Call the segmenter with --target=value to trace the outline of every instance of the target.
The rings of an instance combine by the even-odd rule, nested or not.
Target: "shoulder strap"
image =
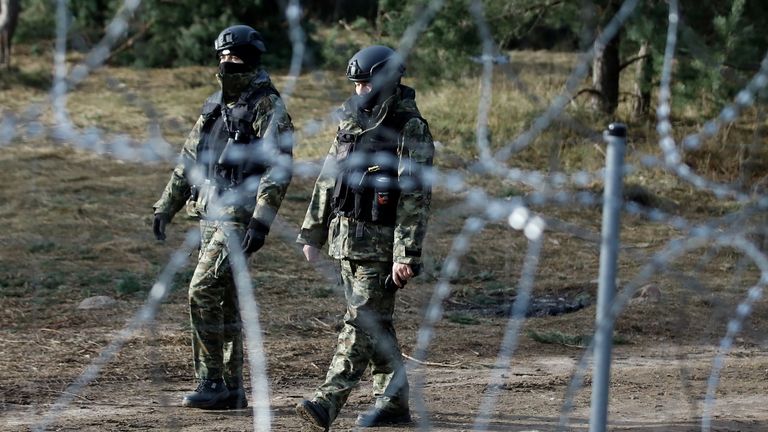
[[[221,108],[222,91],[218,91],[213,94],[207,98],[202,107],[201,111],[201,115],[207,119],[213,116],[219,116]]]
[[[279,97],[280,94],[274,86],[270,85],[258,87],[253,91],[245,95],[243,95],[241,100],[250,108],[254,106],[264,97],[271,95],[275,95]]]
[[[410,111],[399,111],[392,114],[391,118],[387,122],[387,126],[393,130],[401,133],[403,128],[407,122],[412,119],[417,118],[426,123],[426,121],[418,112]]]
[[[399,87],[401,99],[409,102],[407,108],[411,108],[411,104],[413,109],[405,109],[399,110],[392,114],[392,118],[390,121],[390,127],[400,132],[407,122],[414,118],[418,118],[425,123],[426,121],[415,107],[415,97],[416,95],[415,90],[407,86],[400,84]]]
[[[218,117],[220,114],[222,106],[222,91],[217,91],[207,98],[202,107],[200,114],[207,118],[211,117]],[[241,97],[241,101],[250,107],[254,106],[262,97],[273,94],[279,96],[281,95],[273,86],[269,85],[270,86],[262,86],[251,92]]]

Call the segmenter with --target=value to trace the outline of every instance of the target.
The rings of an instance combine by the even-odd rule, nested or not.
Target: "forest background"
[[[601,132],[612,121],[626,122],[629,131],[619,274],[623,282],[651,266],[643,297],[625,310],[616,326],[616,357],[611,417],[617,430],[695,431],[718,346],[735,318],[744,318],[719,386],[716,415],[722,430],[765,431],[768,423],[763,404],[768,373],[767,302],[758,302],[742,317],[746,288],[765,283],[759,267],[727,239],[742,235],[763,246],[768,175],[768,92],[754,74],[766,71],[768,10],[758,1],[681,1],[668,111],[659,102],[671,1],[641,0],[610,42],[592,46],[626,2],[577,0],[303,1],[298,15],[305,49],[299,77],[288,74],[296,40],[286,13],[296,1],[111,0],[22,0],[11,66],[0,68],[0,215],[4,222],[0,234],[0,416],[5,430],[22,431],[39,421],[61,397],[72,401],[55,422],[58,428],[74,430],[208,430],[210,415],[185,411],[177,403],[191,385],[186,296],[191,264],[180,270],[154,324],[121,340],[120,330],[140,307],[187,230],[195,230],[195,222],[179,216],[169,228],[169,240],[160,244],[151,235],[151,209],[204,99],[215,90],[213,40],[223,27],[244,22],[263,32],[268,48],[265,62],[295,121],[297,170],[273,232],[251,267],[261,312],[277,430],[297,430],[291,407],[323,377],[344,300],[303,260],[294,242],[316,173],[336,130],[329,114],[351,93],[344,74],[347,59],[358,49],[377,42],[400,48],[405,30],[440,5],[410,50],[405,83],[417,89],[417,101],[438,143],[435,164],[448,181],[436,185],[423,274],[398,296],[398,331],[406,354],[412,354],[434,288],[451,283],[429,355],[424,393],[438,431],[471,429],[481,397],[490,387],[501,392],[494,430],[555,430],[563,405],[571,402],[577,430],[589,419],[589,394],[568,388],[577,373],[584,372],[583,388],[589,388],[589,373],[577,365],[593,331],[601,225],[599,200],[605,156]],[[511,305],[516,300],[529,241],[502,218],[465,237],[468,224],[517,199],[546,220],[547,228],[531,303],[560,314],[527,317],[512,372],[495,388],[485,379],[500,352]],[[70,77],[65,109],[52,103],[57,60],[73,72],[81,64],[93,64],[82,80]],[[75,393],[69,386],[116,341],[126,342],[98,377]],[[490,175],[478,165],[479,144],[485,140],[498,159],[509,164],[508,176]],[[680,160],[666,160],[657,120],[668,116]],[[54,56],[60,4],[66,5],[66,56]],[[351,427],[355,414],[369,402],[363,390],[356,392],[339,425]],[[668,252],[709,229],[720,234],[676,257]],[[82,299],[109,295],[117,304],[101,311],[77,309]],[[56,127],[63,110],[76,128],[78,140],[63,140]],[[221,416],[222,431],[249,429],[248,416]],[[535,128],[564,94],[563,109],[542,129]],[[678,163],[708,181],[697,185],[671,167]],[[114,16],[125,18],[126,27],[109,36]],[[104,39],[110,47],[101,61],[97,47]],[[492,63],[492,89],[481,77]],[[481,121],[484,102],[489,102],[486,130]],[[449,257],[462,265],[450,274]],[[588,59],[584,75],[572,71]],[[694,146],[685,139],[703,136]]]

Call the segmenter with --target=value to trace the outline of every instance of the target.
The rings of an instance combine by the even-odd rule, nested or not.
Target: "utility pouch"
[[[244,153],[239,147],[243,146],[235,144],[235,138],[229,138],[217,161],[217,165],[223,167],[237,167],[242,160]]]
[[[378,174],[373,176],[370,182],[372,186],[371,209],[371,221],[378,224],[390,224],[394,223],[398,196],[398,192],[395,186],[396,182],[388,174]]]
[[[358,135],[345,130],[339,130],[337,133],[337,141],[338,145],[336,157],[336,161],[338,162],[346,160],[351,152],[354,150],[354,146]]]
[[[218,197],[219,190],[215,183],[206,179],[201,186],[200,184],[195,201],[188,201],[188,214],[193,215],[197,217],[201,217],[206,214],[210,203]]]
[[[185,211],[188,216],[194,218],[198,218],[202,216],[197,212],[195,207],[199,196],[199,187],[195,185],[191,185],[190,190],[190,195],[186,202],[185,207]]]
[[[252,124],[255,119],[255,115],[247,105],[243,104],[237,104],[231,110],[225,111],[225,120],[227,129],[231,134],[231,138],[238,143],[248,143],[248,138],[254,135],[253,127]]]
[[[362,171],[360,172],[356,172],[350,173],[349,178],[350,185],[349,186],[355,197],[354,210],[354,215],[355,219],[362,220],[363,218],[364,203],[366,202],[366,195],[367,177],[368,171]]]

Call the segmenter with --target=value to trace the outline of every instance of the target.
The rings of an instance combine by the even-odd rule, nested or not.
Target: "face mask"
[[[225,62],[219,64],[219,71],[218,78],[225,96],[228,99],[234,97],[238,94],[246,89],[253,77],[253,70],[249,65],[236,63]]]
[[[219,64],[219,71],[220,75],[224,76],[232,74],[238,74],[250,72],[254,69],[250,65],[243,63],[223,62]]]

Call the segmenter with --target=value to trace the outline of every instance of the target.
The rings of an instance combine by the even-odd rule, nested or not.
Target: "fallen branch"
[[[112,50],[108,56],[104,61],[104,63],[108,63],[112,58],[121,52],[128,49],[132,47],[136,40],[142,37],[149,31],[152,26],[154,22],[150,21],[140,28],[135,34],[130,37],[126,39],[124,43],[116,47]]]
[[[322,325],[322,326],[326,328],[330,328],[332,327],[328,324],[322,321],[316,317],[313,317],[313,320],[318,323]]]
[[[402,352],[403,357],[416,363],[427,366],[442,367],[455,368],[463,364],[460,362],[452,364],[440,363],[431,362],[418,360]]]

